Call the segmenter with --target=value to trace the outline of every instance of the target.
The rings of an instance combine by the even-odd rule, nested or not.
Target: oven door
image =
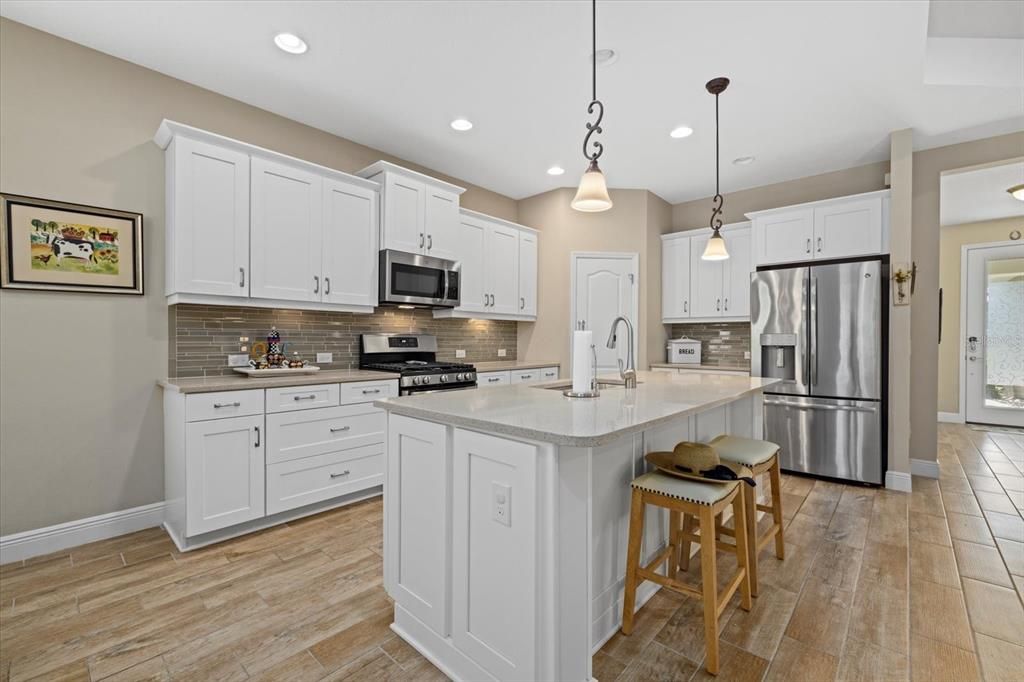
[[[459,287],[460,281],[460,266],[457,262],[422,255],[392,250],[381,250],[379,258],[379,301],[381,305],[404,305],[435,308],[446,308],[457,307],[460,303]]]

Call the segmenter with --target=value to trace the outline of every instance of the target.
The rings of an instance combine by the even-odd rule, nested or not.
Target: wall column
[[[911,490],[910,463],[911,309],[911,305],[893,306],[891,294],[888,303],[890,308],[889,343],[889,416],[888,439],[888,470],[886,474],[886,487],[907,492]],[[891,133],[890,180],[890,248],[892,266],[912,263],[912,205],[913,165],[912,128]]]

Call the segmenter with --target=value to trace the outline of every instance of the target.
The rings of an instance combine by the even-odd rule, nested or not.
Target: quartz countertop
[[[778,379],[746,377],[709,372],[698,374],[679,374],[646,371],[638,373],[639,386],[634,390],[627,390],[620,386],[603,388],[600,397],[589,399],[571,399],[563,396],[561,390],[547,390],[543,387],[566,385],[565,380],[526,384],[516,384],[483,390],[450,391],[440,401],[436,394],[393,398],[375,401],[374,405],[396,414],[480,430],[494,434],[577,447],[595,447],[674,420],[711,409],[760,392],[766,387],[777,383]],[[616,381],[618,376],[601,379]]]
[[[664,362],[662,363],[650,363],[651,368],[665,368],[682,369],[704,371],[740,371],[749,373],[750,369],[750,365],[725,365],[682,363],[670,363]]]
[[[250,377],[240,374],[224,376],[217,376],[174,378],[161,379],[157,383],[166,390],[183,393],[200,393],[239,390],[272,388],[321,384],[398,379],[399,374],[355,369],[323,370],[310,374],[297,374],[281,376],[258,377]]]
[[[510,360],[508,361],[499,361],[477,362],[472,363],[478,372],[489,372],[522,369],[532,369],[548,367],[560,367],[560,362],[531,362],[516,360]]]

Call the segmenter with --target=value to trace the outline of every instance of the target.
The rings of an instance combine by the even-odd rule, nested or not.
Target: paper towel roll
[[[579,393],[590,391],[594,368],[593,363],[593,352],[591,348],[593,344],[593,331],[588,330],[584,331],[575,331],[573,338],[573,365],[572,369],[573,391]]]

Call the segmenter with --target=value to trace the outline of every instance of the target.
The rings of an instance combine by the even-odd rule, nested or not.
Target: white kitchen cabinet
[[[321,299],[324,303],[372,307],[378,304],[378,198],[375,190],[334,179],[324,179],[322,196],[323,210],[322,294]]]
[[[662,304],[664,320],[678,320],[690,317],[689,301],[690,297],[690,260],[691,238],[687,236],[667,235],[662,237]]]
[[[380,161],[358,172],[357,176],[377,182],[382,186],[382,209],[380,221],[380,248],[426,255],[455,261],[459,253],[458,243],[459,229],[459,197],[465,189],[385,161]]]
[[[188,535],[197,535],[260,518],[265,514],[264,486],[265,466],[263,450],[263,430],[264,416],[260,415],[219,419],[189,423],[186,432],[186,490],[187,506],[186,531]]]
[[[507,370],[505,371],[483,372],[478,372],[477,377],[477,381],[478,387],[483,388],[507,385],[512,383],[511,372]]]
[[[488,231],[485,252],[485,292],[490,296],[489,311],[498,314],[513,315],[519,313],[518,280],[519,276],[518,251],[519,232],[515,229],[501,225],[491,225]]]
[[[691,237],[690,262],[690,318],[713,318],[722,316],[723,281],[725,261],[711,261],[702,259],[702,255],[706,247],[710,234]]]
[[[752,223],[753,262],[755,266],[884,254],[889,252],[887,220],[883,215],[889,194],[889,189],[863,194],[749,213]]]
[[[251,296],[258,298],[301,301],[320,301],[322,290],[322,179],[320,175],[256,157],[252,159],[251,226]]]
[[[519,231],[519,271],[518,275],[519,303],[518,313],[530,316],[536,316],[537,312],[538,249],[537,235],[531,232]]]
[[[482,313],[488,309],[484,302],[489,302],[489,296],[485,297],[485,258],[489,228],[489,221],[462,212],[458,226],[459,233],[457,241],[457,261],[461,263],[460,276],[460,311]]]
[[[235,298],[249,296],[249,207],[250,155],[231,148],[180,136],[168,141],[166,158],[166,201],[168,229],[166,239],[166,294],[204,294]]]
[[[540,380],[547,381],[554,380],[559,378],[559,366],[554,366],[552,367],[544,367],[539,370],[540,376]]]
[[[750,313],[750,283],[753,270],[751,229],[734,229],[728,234],[727,247],[730,258],[723,262],[723,289],[722,294],[723,302],[722,317],[736,317],[748,318]]]

